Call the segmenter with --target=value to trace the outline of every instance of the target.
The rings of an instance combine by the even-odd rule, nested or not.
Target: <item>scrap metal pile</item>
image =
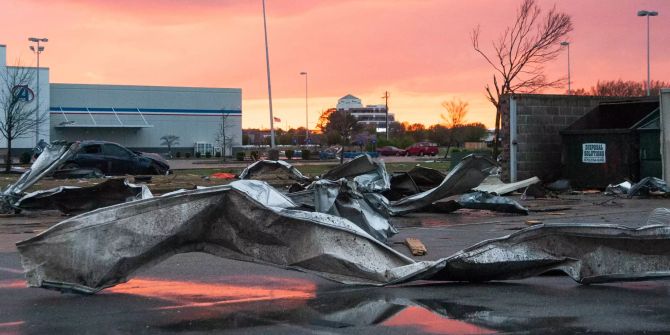
[[[389,222],[389,217],[429,209],[445,197],[464,195],[481,184],[497,166],[490,159],[470,156],[453,168],[439,184],[395,200],[388,200],[383,194],[391,189],[392,182],[382,163],[363,156],[324,174],[300,191],[285,194],[260,180],[238,180],[227,185],[172,193],[161,196],[127,202],[90,211],[68,219],[33,238],[17,243],[29,286],[90,294],[126,281],[136,272],[178,253],[199,251],[226,258],[309,272],[336,281],[348,284],[381,285],[398,284],[416,280],[457,281],[475,282],[524,278],[555,270],[562,271],[579,283],[594,283],[670,276],[670,210],[656,210],[645,227],[634,229],[612,225],[568,224],[537,225],[501,238],[485,241],[438,261],[415,261],[390,248],[383,242],[396,231]],[[484,200],[459,198],[458,203],[484,203],[496,195],[486,193]],[[301,176],[288,167],[288,173]]]

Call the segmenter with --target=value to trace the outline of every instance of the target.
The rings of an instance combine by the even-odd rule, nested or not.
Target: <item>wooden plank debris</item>
[[[427,249],[426,247],[419,239],[415,238],[406,238],[405,243],[410,250],[411,254],[415,256],[422,256],[427,254]]]

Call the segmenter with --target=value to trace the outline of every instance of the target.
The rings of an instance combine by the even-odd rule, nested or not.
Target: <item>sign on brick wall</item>
[[[606,143],[582,143],[582,163],[606,163]]]

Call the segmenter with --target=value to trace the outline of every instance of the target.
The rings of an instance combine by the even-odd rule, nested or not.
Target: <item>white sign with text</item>
[[[582,143],[582,163],[606,163],[606,143]]]

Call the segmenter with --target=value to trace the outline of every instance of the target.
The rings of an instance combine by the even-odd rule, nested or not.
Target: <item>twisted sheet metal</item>
[[[390,223],[388,214],[385,207],[379,206],[375,198],[371,197],[372,193],[362,193],[358,190],[356,181],[348,181],[344,178],[337,181],[333,181],[322,179],[311,184],[308,190],[287,194],[294,202],[304,207],[321,213],[325,213],[347,219],[378,240],[384,242],[391,236],[395,235],[398,231]]]
[[[178,193],[167,196],[121,204],[93,211],[71,218],[32,238],[17,244],[29,286],[85,293],[91,293],[124,282],[138,270],[149,267],[177,253],[200,251],[227,258],[310,272],[346,284],[383,285],[404,283],[415,280],[462,281],[474,282],[525,278],[553,270],[562,271],[581,284],[626,280],[651,279],[670,276],[670,225],[655,225],[634,229],[611,225],[577,224],[537,225],[502,238],[485,241],[449,257],[436,261],[415,262],[383,244],[348,220],[323,213],[295,210],[296,204],[267,184],[257,181],[238,181],[228,185]],[[661,210],[651,216],[654,222],[667,221],[669,212]]]
[[[311,179],[302,174],[299,170],[287,162],[280,160],[275,161],[273,160],[260,160],[249,165],[239,174],[239,179],[252,179],[262,175],[274,173],[277,171],[282,171],[288,175],[292,179],[301,182],[307,182]]]
[[[486,210],[509,213],[528,215],[528,209],[512,199],[484,192],[477,191],[461,195],[457,200],[442,201],[434,203],[430,206],[430,210],[434,212],[449,213],[457,210],[463,208],[469,209]]]
[[[437,201],[450,196],[464,193],[477,186],[497,167],[496,163],[488,157],[469,155],[464,158],[450,172],[438,186],[429,190],[403,198],[399,200],[390,202],[388,208],[390,215],[401,215],[416,211],[429,206],[433,203]]]
[[[79,141],[71,144],[50,144],[45,147],[43,151],[26,172],[22,174],[17,181],[13,184],[8,185],[0,195],[0,212],[6,212],[11,211],[14,206],[14,202],[22,196],[24,191],[40,179],[47,175],[72,156],[79,148]]]
[[[40,210],[57,209],[65,213],[69,213],[87,211],[120,203],[150,198],[154,197],[147,186],[143,184],[133,184],[124,179],[109,179],[101,183],[88,187],[62,186],[47,190],[41,190],[29,193],[25,195],[15,203],[16,207],[26,210]]]

